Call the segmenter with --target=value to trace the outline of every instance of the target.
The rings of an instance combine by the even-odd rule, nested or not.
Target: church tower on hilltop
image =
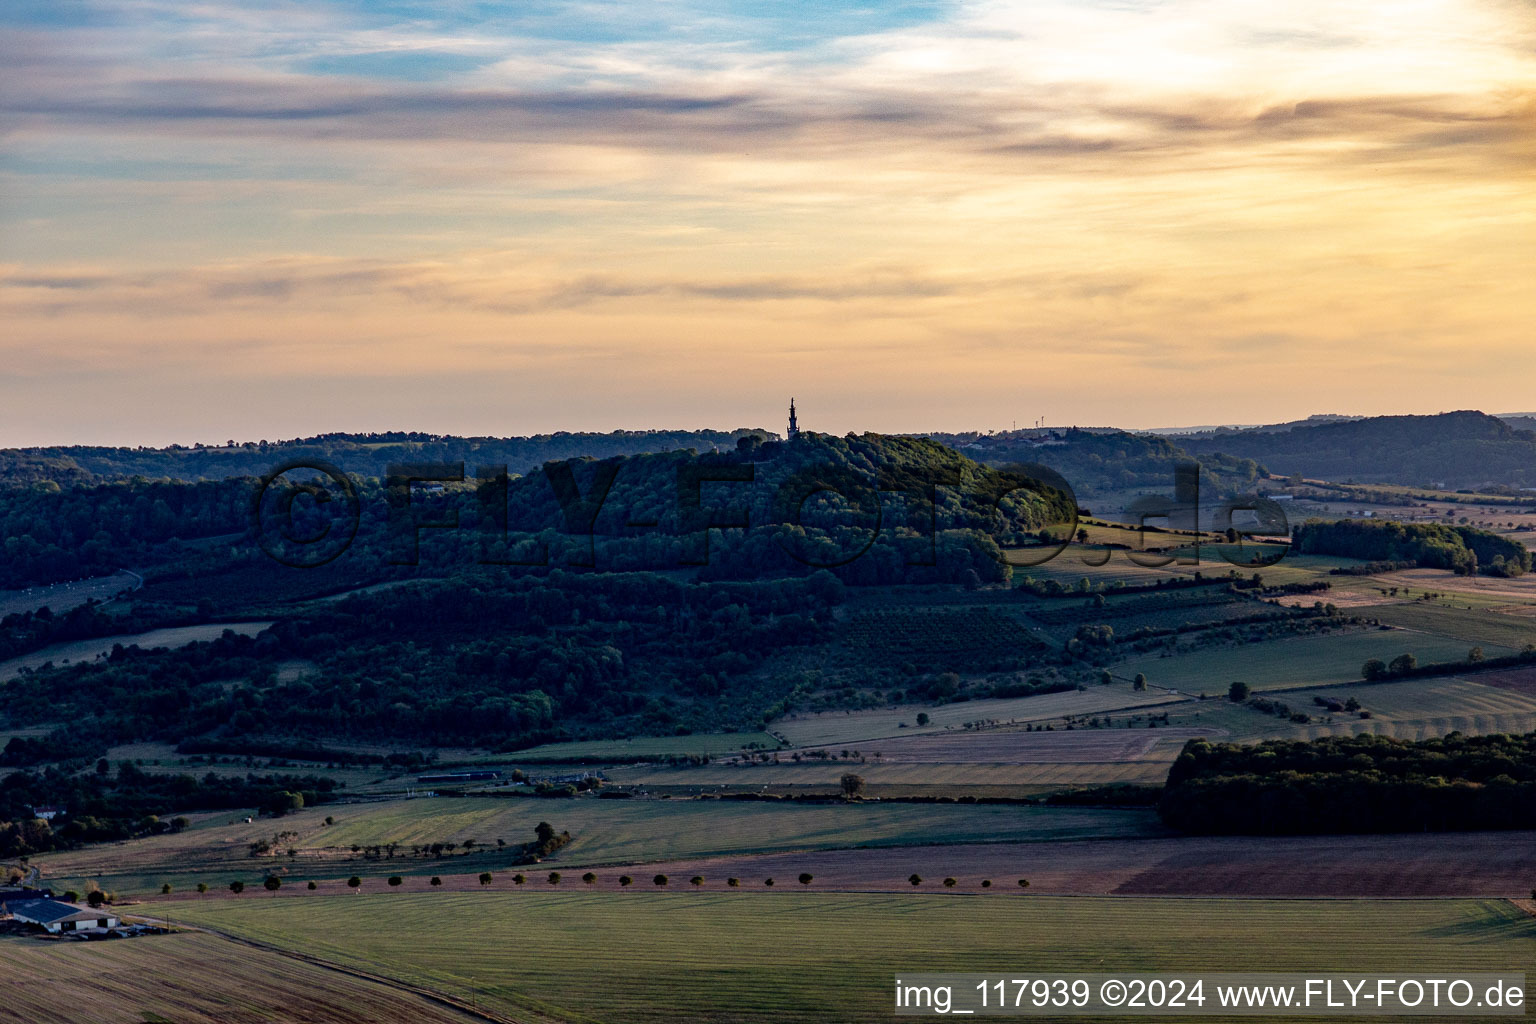
[[[798,436],[799,431],[794,400],[792,397],[789,408],[789,414],[787,434],[786,436],[788,440],[792,440]]]

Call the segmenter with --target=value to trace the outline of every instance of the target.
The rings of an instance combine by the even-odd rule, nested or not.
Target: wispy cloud
[[[986,0],[934,3],[638,4],[604,0],[520,4],[90,0],[64,7],[19,0],[0,15],[0,292],[22,371],[68,386],[70,352],[134,359],[147,368],[204,365],[214,352],[276,354],[338,373],[423,373],[411,347],[454,345],[455,359],[495,374],[516,351],[518,372],[560,376],[554,351],[632,353],[627,366],[663,378],[731,336],[793,352],[893,360],[952,391],[926,405],[958,425],[976,409],[965,371],[934,363],[944,351],[1000,382],[1050,367],[1061,387],[1172,372],[1217,375],[1216,362],[1301,356],[1389,402],[1406,390],[1445,387],[1458,352],[1535,371],[1517,342],[1534,311],[1528,282],[1536,233],[1536,13],[1518,0],[1306,0],[1284,5],[1228,0]],[[1308,404],[1317,373],[1245,382],[1242,403]],[[1118,400],[1167,421],[1181,403],[1126,389]]]

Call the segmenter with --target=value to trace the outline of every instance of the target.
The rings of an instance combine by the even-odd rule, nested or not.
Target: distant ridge
[[[1536,487],[1536,432],[1516,428],[1502,419],[1477,411],[1459,411],[1437,415],[1374,417],[1292,425],[1285,429],[1266,428],[1179,435],[1179,444],[1203,456],[1219,453],[1262,461],[1273,474],[1297,474],[1329,480],[1459,488],[1494,486]]]

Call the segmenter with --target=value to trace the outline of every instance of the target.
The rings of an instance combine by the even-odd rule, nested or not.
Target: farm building
[[[51,899],[28,899],[7,901],[0,904],[0,912],[7,913],[13,920],[41,925],[50,933],[56,933],[116,928],[120,922],[116,915],[104,909],[94,909]]]

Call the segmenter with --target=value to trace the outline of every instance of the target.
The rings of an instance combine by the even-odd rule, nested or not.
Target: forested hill
[[[1462,411],[1430,416],[1393,416],[1298,427],[1280,433],[1266,430],[1227,431],[1178,437],[1179,444],[1204,458],[1206,453],[1219,452],[1261,460],[1272,473],[1345,481],[1462,488],[1487,485],[1536,486],[1536,433],[1518,430],[1498,418],[1474,411]]]
[[[80,446],[0,450],[0,486],[28,486],[52,481],[60,486],[138,477],[191,481],[261,476],[280,463],[297,458],[330,462],[351,475],[382,477],[390,464],[466,462],[472,471],[480,465],[504,465],[517,474],[547,462],[588,456],[597,458],[688,449],[704,452],[733,449],[742,436],[771,437],[766,431],[742,428],[733,430],[633,430],[604,433],[557,433],[523,437],[461,437],[412,432],[328,434],[294,440],[231,442],[221,446],[174,446],[163,448],[94,447]]]
[[[722,526],[731,509],[745,514],[746,531],[733,531],[708,551],[713,570],[737,578],[803,574],[819,566],[834,567],[875,546],[849,573],[884,583],[899,578],[906,564],[934,565],[933,547],[966,548],[968,553],[944,563],[943,578],[964,580],[972,568],[986,581],[1002,570],[995,545],[1027,543],[1046,526],[1072,521],[1076,508],[1062,492],[1037,485],[1015,488],[1005,477],[933,441],[872,435],[842,438],[806,433],[790,443],[746,433],[719,452],[678,451],[555,461],[511,477],[503,493],[475,478],[411,500],[410,514],[455,516],[462,526],[450,533],[427,531],[420,574],[439,574],[489,556],[524,565],[527,547],[550,552],[551,564],[593,565],[614,570],[658,569],[701,564],[704,525]],[[107,483],[0,488],[0,523],[6,531],[0,590],[73,579],[131,566],[150,576],[223,573],[235,565],[267,565],[251,515],[258,480],[249,476],[214,481],[182,482],[133,478]],[[341,459],[358,487],[356,541],[330,565],[339,579],[364,582],[393,577],[398,545],[389,525],[390,495],[378,479],[365,477]],[[316,507],[317,514],[346,514],[346,501]],[[689,473],[705,479],[686,500]],[[507,539],[485,549],[504,523]],[[897,547],[927,544],[928,554]],[[337,536],[352,530],[338,519]]]
[[[987,465],[1000,466],[1012,463],[1039,463],[1058,471],[1081,496],[1091,497],[1095,493],[1145,487],[1170,488],[1175,465],[1197,457],[1176,442],[1162,437],[1111,430],[1031,430],[984,433],[926,435]],[[1201,465],[1202,488],[1213,493],[1243,493],[1252,491],[1255,481],[1264,474],[1264,467],[1251,458],[1239,458],[1206,449],[1197,458]]]

